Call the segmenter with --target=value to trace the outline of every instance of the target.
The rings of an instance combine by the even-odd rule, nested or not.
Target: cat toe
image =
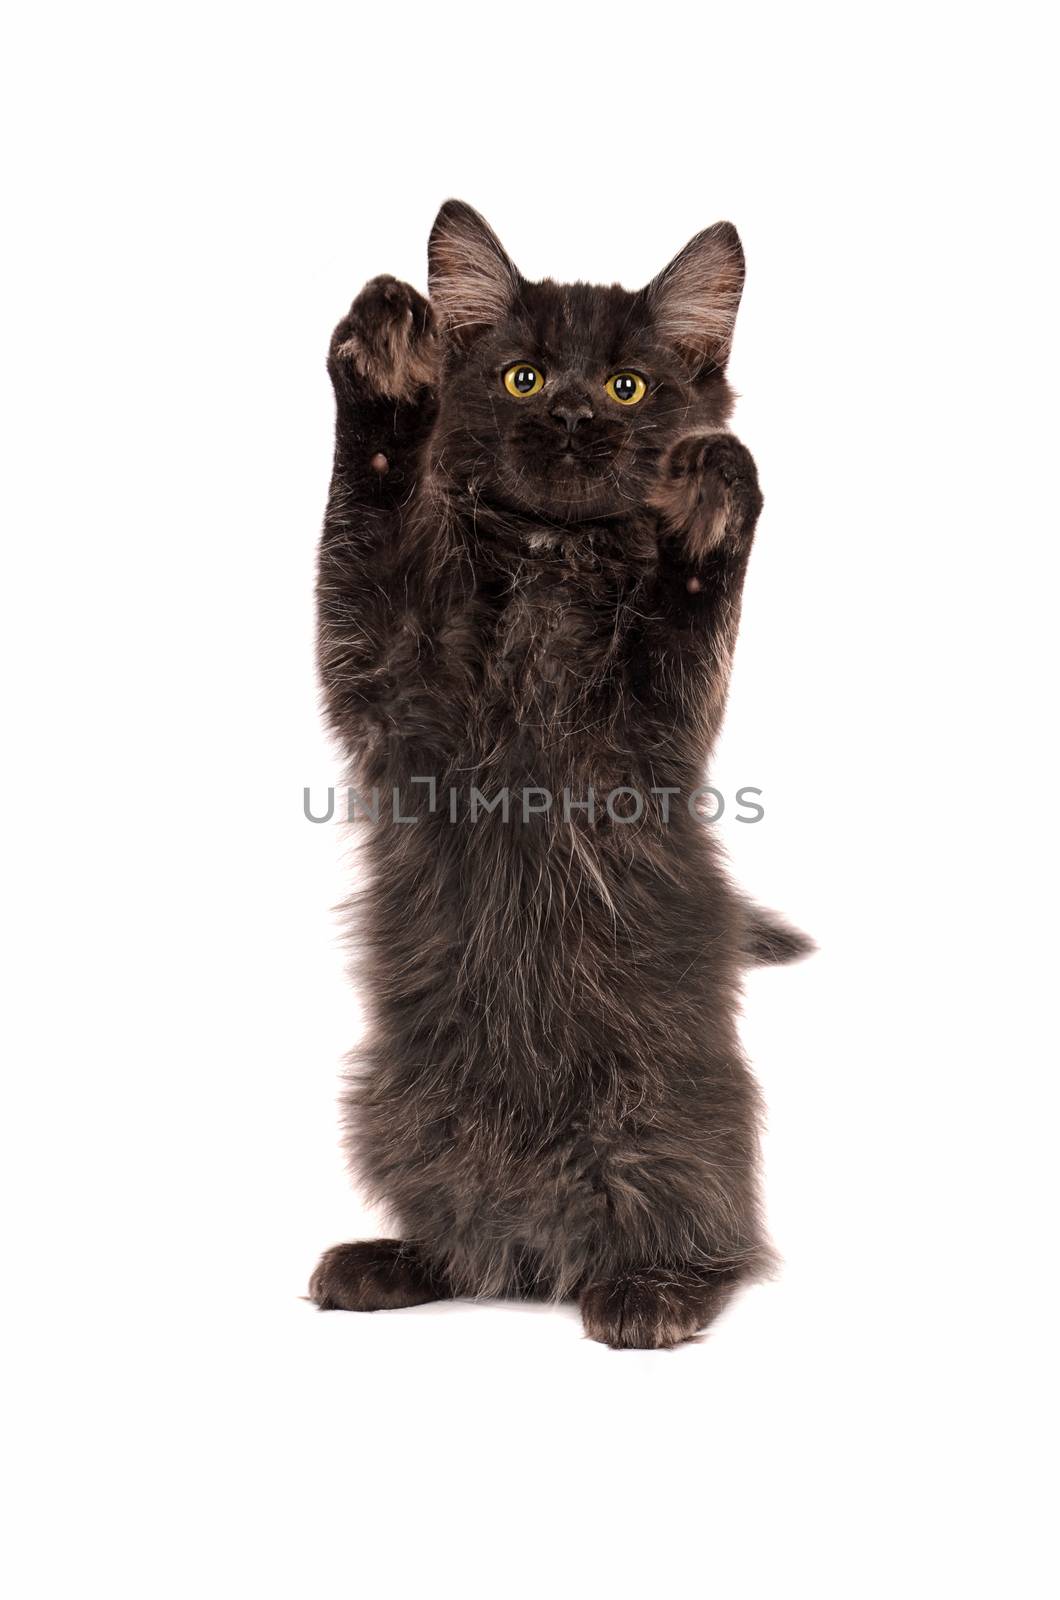
[[[691,1270],[671,1271],[665,1268],[647,1268],[590,1285],[580,1296],[580,1306],[586,1337],[615,1349],[667,1349],[691,1340],[704,1329],[725,1303],[735,1283],[735,1276],[726,1270],[704,1276]]]
[[[437,341],[429,304],[413,287],[387,275],[371,280],[354,301],[347,316],[339,324],[332,338],[331,357],[338,367],[351,369],[361,380],[382,397],[409,401],[420,389],[436,381]]]
[[[424,1304],[445,1297],[447,1292],[439,1277],[424,1264],[413,1245],[397,1240],[376,1240],[337,1245],[324,1252],[310,1280],[308,1297],[322,1309],[366,1312]]]
[[[592,1286],[582,1294],[580,1306],[586,1337],[615,1349],[645,1349],[668,1348],[690,1336],[697,1330],[691,1319],[670,1305],[655,1287],[632,1278],[601,1282]]]

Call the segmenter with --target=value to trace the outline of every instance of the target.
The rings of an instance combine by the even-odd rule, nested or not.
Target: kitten
[[[670,1347],[704,1328],[738,1285],[770,1268],[756,1190],[758,1095],[737,1043],[735,1013],[741,964],[802,955],[810,942],[733,890],[693,799],[722,719],[745,570],[761,502],[753,459],[725,427],[734,401],[724,373],[745,271],[738,235],[726,222],[700,233],[645,290],[525,282],[482,217],[453,200],[442,208],[429,241],[430,302],[389,276],[370,281],[334,334],[328,363],[338,402],[334,472],[319,560],[319,654],[328,718],[350,757],[358,795],[385,798],[363,825],[369,878],[359,916],[370,1031],[348,1099],[351,1156],[370,1193],[392,1212],[403,1238],[335,1246],[324,1254],[309,1288],[320,1307],[369,1311],[458,1296],[536,1295],[578,1299],[587,1335],[614,1347]]]

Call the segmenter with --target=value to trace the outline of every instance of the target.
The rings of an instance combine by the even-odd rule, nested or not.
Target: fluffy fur
[[[476,212],[449,201],[430,237],[430,302],[391,277],[372,280],[335,331],[328,365],[338,399],[334,472],[319,560],[319,655],[328,719],[349,755],[357,788],[400,791],[400,815],[363,823],[368,883],[356,912],[370,1027],[348,1094],[350,1152],[363,1183],[395,1218],[402,1239],[336,1246],[321,1258],[310,1293],[321,1307],[371,1311],[457,1294],[577,1297],[588,1336],[616,1347],[672,1346],[707,1324],[737,1286],[770,1266],[755,1182],[759,1101],[734,1026],[741,965],[801,955],[809,942],[774,916],[750,906],[728,882],[709,828],[680,801],[624,823],[601,804],[611,791],[696,790],[721,723],[746,565],[761,501],[753,459],[725,427],[733,401],[724,373],[744,272],[738,236],[728,223],[703,232],[644,290],[526,282]],[[606,379],[620,369],[644,373],[649,391],[637,407],[623,407],[604,393]],[[531,360],[547,378],[540,394],[520,399],[505,392],[504,369]],[[446,793],[474,788],[490,801],[509,791],[511,812],[448,810]],[[523,811],[525,790],[546,791],[555,803]]]

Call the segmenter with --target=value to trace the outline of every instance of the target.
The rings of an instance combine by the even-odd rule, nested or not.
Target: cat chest
[[[553,716],[606,691],[622,661],[625,640],[614,601],[587,596],[568,582],[540,579],[515,587],[495,613],[493,626],[489,631],[483,678],[486,695],[506,701],[516,717],[534,712]]]

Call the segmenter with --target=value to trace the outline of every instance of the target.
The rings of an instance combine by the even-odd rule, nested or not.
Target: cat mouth
[[[564,524],[592,517],[597,518],[615,515],[626,509],[625,501],[616,501],[612,495],[603,492],[605,486],[571,475],[554,476],[551,482],[540,483],[535,491],[524,487],[509,490],[503,499],[517,514]]]
[[[576,466],[585,471],[591,471],[594,465],[600,462],[607,452],[602,452],[599,447],[595,448],[584,446],[568,440],[566,443],[559,445],[551,457],[553,462],[557,461],[568,467]]]
[[[565,442],[515,470],[503,464],[499,477],[502,493],[516,505],[540,512],[567,518],[576,514],[585,515],[606,509],[601,497],[610,501],[604,491],[614,478],[614,469],[597,453],[574,448]]]

